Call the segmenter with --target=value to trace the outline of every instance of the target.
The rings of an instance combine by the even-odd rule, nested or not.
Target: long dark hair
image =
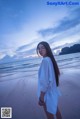
[[[59,86],[59,78],[60,72],[56,61],[54,57],[51,49],[48,43],[44,41],[40,42],[37,46],[37,50],[36,48],[37,52],[38,55],[38,48],[41,43],[45,48],[47,52],[47,56],[50,57],[51,60],[53,64],[53,66],[55,73],[56,81],[56,85]]]

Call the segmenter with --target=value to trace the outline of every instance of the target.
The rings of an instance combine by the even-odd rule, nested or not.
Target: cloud
[[[19,59],[26,58],[30,56],[37,55],[36,50],[36,48],[32,48],[32,49],[21,52],[17,52],[15,56],[16,57]]]
[[[18,47],[18,48],[15,52],[16,55],[15,56],[19,58],[25,58],[29,56],[37,55],[36,51],[37,43],[38,45],[38,40],[34,40],[36,41],[32,41],[32,42],[27,44],[20,47]]]
[[[36,41],[34,41],[32,42],[27,44],[20,47],[15,51],[17,52],[21,52],[26,50],[31,47],[32,47],[32,45],[36,44]]]
[[[62,31],[66,31],[77,26],[79,23],[80,25],[80,8],[78,8],[76,9],[71,11],[71,12],[68,17],[66,17],[62,20],[61,20],[59,25],[58,26],[54,28],[55,27],[44,29],[39,30],[38,33],[42,35],[43,37],[54,34],[64,32]]]

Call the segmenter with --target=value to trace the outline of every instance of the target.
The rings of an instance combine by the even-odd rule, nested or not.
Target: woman
[[[43,106],[45,112],[47,117],[47,119],[54,119],[54,115],[56,114],[57,119],[62,119],[62,117],[58,107],[58,99],[60,94],[58,89],[59,83],[59,76],[60,74],[59,69],[55,60],[53,54],[49,45],[47,42],[41,41],[43,42],[40,42],[37,46],[37,54],[39,53],[43,58],[38,74],[38,93],[39,105],[42,106]]]

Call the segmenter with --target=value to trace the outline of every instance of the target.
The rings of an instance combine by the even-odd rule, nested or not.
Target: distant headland
[[[76,44],[70,47],[66,47],[62,48],[61,53],[60,51],[59,55],[67,54],[80,52],[80,44]]]

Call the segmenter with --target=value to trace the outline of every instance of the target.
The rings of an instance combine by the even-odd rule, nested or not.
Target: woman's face
[[[47,55],[47,52],[45,47],[43,46],[45,45],[39,44],[38,48],[39,52],[40,55],[44,57],[48,56]]]

